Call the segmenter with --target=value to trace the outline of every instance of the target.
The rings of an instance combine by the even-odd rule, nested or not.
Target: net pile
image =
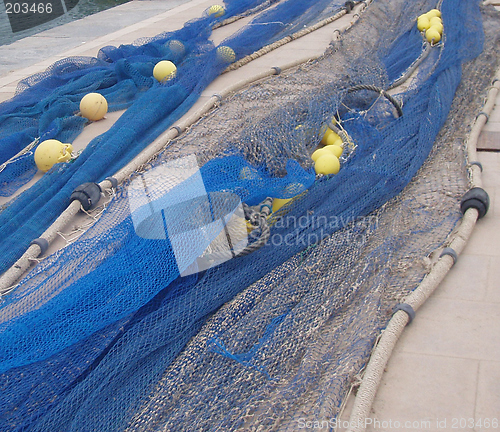
[[[102,48],[97,58],[85,57],[68,58],[55,63],[46,71],[23,80],[19,85],[15,98],[0,105],[0,164],[6,162],[39,137],[41,141],[51,138],[70,143],[81,131],[86,120],[77,115],[81,98],[89,92],[99,92],[107,98],[110,110],[127,109],[117,122],[105,133],[92,140],[78,158],[70,163],[57,165],[39,181],[9,204],[8,208],[0,213],[0,256],[0,273],[4,272],[21,256],[33,239],[38,238],[66,207],[73,189],[86,182],[98,182],[114,174],[185,113],[195,103],[202,91],[229,65],[217,57],[216,46],[209,40],[212,26],[229,17],[233,17],[255,8],[269,6],[275,3],[253,0],[232,0],[225,3],[225,14],[221,17],[205,13],[203,17],[186,23],[181,30],[160,34],[153,38],[138,40],[136,44]],[[238,59],[295,30],[297,26],[315,23],[330,12],[333,7],[339,9],[343,2],[287,0],[265,10],[239,32],[220,44],[231,48]],[[0,170],[0,195],[9,196],[32,178],[36,171],[33,155],[29,153]],[[175,79],[161,85],[152,76],[153,67],[159,60],[172,60],[178,67]]]
[[[498,16],[491,11],[480,11],[478,3],[444,0],[441,6],[446,36],[443,45],[435,46],[402,92],[393,96],[402,104],[403,116],[398,117],[390,103],[372,91],[347,92],[358,84],[389,88],[422,53],[423,43],[413,18],[435,6],[431,1],[405,2],[393,0],[372,4],[353,32],[345,35],[320,60],[248,88],[228,99],[156,158],[146,173],[138,173],[122,187],[99,221],[75,243],[43,261],[2,304],[0,329],[0,384],[4,397],[0,405],[0,430],[66,431],[89,430],[294,430],[305,419],[334,419],[352,382],[366,361],[376,336],[389,320],[394,306],[417,285],[427,271],[430,253],[442,246],[460,218],[458,203],[468,184],[463,140],[499,61]],[[172,240],[138,237],[129,205],[132,182],[189,153],[196,155],[206,193],[228,192],[249,205],[257,205],[267,196],[285,198],[300,195],[269,218],[270,236],[266,245],[252,254],[230,260],[205,271],[180,277]],[[315,178],[309,156],[317,144],[317,133],[336,114],[353,143],[338,175]],[[214,236],[197,242],[198,249],[185,251],[188,260],[194,260]],[[162,186],[161,177],[155,185],[171,194],[175,187]],[[195,215],[186,215],[178,222],[187,226]]]

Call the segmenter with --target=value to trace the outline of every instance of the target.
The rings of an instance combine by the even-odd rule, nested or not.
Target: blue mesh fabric
[[[169,241],[143,240],[135,234],[124,186],[100,220],[78,241],[41,263],[3,303],[0,326],[0,387],[7,396],[0,404],[0,430],[66,431],[97,430],[192,430],[195,423],[202,430],[243,428],[245,409],[264,396],[268,387],[286,375],[288,363],[278,361],[272,354],[289,349],[298,355],[303,340],[287,340],[291,329],[310,324],[301,314],[305,310],[315,310],[326,322],[329,316],[325,306],[334,296],[347,295],[357,281],[351,279],[347,268],[338,272],[334,283],[320,287],[324,295],[315,304],[299,302],[312,276],[300,263],[323,259],[313,249],[322,241],[328,243],[345,224],[315,225],[306,215],[349,222],[371,214],[404,189],[424,163],[447,116],[461,76],[462,63],[480,54],[484,36],[479,30],[480,14],[477,2],[444,0],[442,7],[446,30],[446,42],[435,49],[440,54],[429,58],[430,65],[420,77],[416,86],[401,96],[404,101],[402,118],[382,117],[383,109],[369,117],[363,110],[375,103],[371,94],[348,99],[349,111],[344,111],[345,128],[358,147],[336,176],[314,179],[311,170],[290,157],[281,176],[271,175],[268,161],[250,164],[245,153],[235,152],[232,144],[219,156],[200,167],[207,191],[231,191],[250,204],[256,204],[267,196],[289,197],[289,185],[295,185],[293,194],[308,190],[290,205],[287,214],[310,221],[303,226],[274,224],[271,229],[272,238],[288,239],[287,247],[271,243],[246,257],[234,259],[196,275],[179,278]],[[338,325],[338,335],[354,326],[362,336],[350,346],[357,356],[357,367],[361,367],[374,339],[374,328],[380,330],[377,291],[365,299],[353,301],[353,308],[369,305],[372,315],[360,324],[354,318]],[[378,53],[388,46],[403,52],[381,55],[378,66],[386,72],[387,81],[397,78],[412,61],[403,61],[389,73],[387,57],[416,59],[422,47],[408,24],[393,41],[379,40]],[[341,111],[346,81],[328,82],[307,104],[310,109],[307,126],[319,127],[314,113]],[[354,261],[360,253],[352,242],[344,248],[332,246],[325,267],[349,254]],[[362,278],[375,274],[374,286],[382,284],[385,269],[379,261],[352,274]],[[180,352],[210,317],[212,327],[206,329],[201,343],[185,353]],[[359,61],[352,64],[353,81],[374,84],[369,73],[353,78],[368,53],[359,53]],[[295,393],[283,394],[282,406],[293,403],[293,397],[307,389],[307,370]],[[251,285],[245,301],[212,314]],[[157,103],[168,103],[167,92],[184,92],[173,84],[157,94]],[[223,389],[233,384],[231,372],[246,392],[242,397]],[[304,121],[303,105],[288,108],[296,124]],[[191,387],[181,396],[175,396],[176,375]],[[385,244],[371,254],[388,256],[396,245]],[[180,354],[189,357],[189,371],[174,362]],[[225,366],[212,377],[210,364],[216,358]],[[354,234],[368,232],[374,227],[362,226],[353,228]],[[220,399],[222,406],[216,414],[208,409]],[[253,320],[260,320],[258,332],[250,332]],[[394,242],[402,248],[408,239],[403,236]],[[223,393],[214,399],[210,389],[219,388]],[[196,379],[205,380],[207,388],[198,388]],[[257,174],[247,177],[241,175],[244,168]],[[162,398],[150,397],[159,387]],[[292,146],[291,139],[274,145]],[[158,386],[160,378],[172,386]],[[279,280],[270,277],[279,268]],[[65,166],[58,175],[64,176],[69,169]],[[205,366],[197,376],[196,365]],[[131,127],[125,121],[116,128]],[[326,352],[323,365],[331,361]],[[264,425],[266,410],[260,413]],[[231,331],[233,322],[241,326]],[[255,136],[247,129],[246,137]],[[151,112],[141,118],[146,122]],[[290,128],[289,137],[297,134]]]
[[[30,78],[21,83],[17,97],[0,105],[0,128],[5,122],[7,133],[0,129],[0,136],[9,147],[11,124],[28,119],[35,124],[38,130],[32,130],[28,136],[18,137],[14,148],[5,152],[5,160],[27,145],[33,136],[42,135],[42,139],[55,138],[71,141],[83,127],[84,121],[73,116],[83,95],[92,91],[99,91],[107,98],[111,111],[130,106],[109,131],[91,141],[79,158],[70,164],[59,164],[0,214],[1,255],[0,272],[4,271],[20,256],[33,238],[37,238],[64,209],[74,188],[85,182],[102,180],[121,168],[189,109],[209,83],[224,70],[227,65],[217,60],[215,49],[209,40],[211,25],[223,18],[205,17],[187,23],[180,31],[160,35],[144,45],[103,48],[97,58],[76,58],[63,60],[55,64],[45,73]],[[248,29],[230,40],[238,58],[245,56],[250,32],[253,38],[252,50],[263,46],[290,24],[301,17],[301,13],[311,7],[313,2],[304,3],[297,0],[289,0],[278,6],[277,11],[264,16],[269,25],[254,26],[251,22]],[[0,173],[0,184],[4,185],[6,196],[30,179],[35,170],[25,171],[19,166]],[[155,62],[167,58],[179,61],[177,77],[163,85],[156,82],[151,75]],[[240,0],[226,3],[226,17],[238,14],[260,3]],[[170,40],[181,40],[187,51],[180,61],[167,45]],[[271,23],[278,13],[281,23],[278,27]],[[317,19],[319,13],[314,13],[309,19]],[[324,10],[329,2],[322,1]]]

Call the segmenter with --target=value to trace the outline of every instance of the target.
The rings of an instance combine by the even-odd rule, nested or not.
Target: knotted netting
[[[69,143],[79,134],[86,123],[86,119],[78,115],[80,99],[89,92],[98,92],[106,97],[110,111],[128,108],[108,131],[92,140],[78,158],[66,164],[58,164],[31,187],[9,203],[8,207],[0,213],[0,256],[0,272],[4,272],[21,256],[33,239],[38,238],[66,207],[72,191],[82,183],[100,181],[119,170],[185,113],[196,101],[201,93],[229,64],[218,57],[216,47],[209,39],[212,27],[226,19],[249,11],[265,9],[246,26],[220,44],[231,48],[238,59],[284,36],[293,33],[299,27],[315,23],[341,7],[342,2],[290,0],[277,3],[253,0],[232,0],[224,3],[226,13],[221,17],[205,12],[203,17],[186,23],[180,30],[160,34],[153,38],[138,40],[135,44],[101,48],[97,57],[76,57],[59,60],[44,72],[20,81],[15,98],[0,104],[0,195],[9,196],[32,178],[36,171],[33,153],[37,144],[47,139],[56,139]],[[175,79],[160,84],[152,76],[154,65],[161,60],[172,60],[178,67]],[[15,157],[32,143],[31,151]]]
[[[76,242],[40,263],[3,302],[0,328],[1,346],[2,430],[295,430],[302,419],[334,419],[350,384],[365,363],[376,336],[390,318],[393,306],[418,284],[426,272],[430,253],[442,245],[460,218],[458,202],[468,185],[463,143],[468,127],[481,103],[481,97],[499,63],[498,16],[489,10],[481,13],[477,2],[443,1],[441,8],[445,29],[445,42],[432,48],[417,72],[394,97],[403,105],[400,118],[386,98],[368,90],[349,93],[349,89],[362,84],[388,89],[424,51],[421,34],[415,30],[415,17],[436,5],[431,2],[390,1],[372,4],[353,31],[343,36],[320,60],[255,85],[231,97],[160,154],[145,173],[137,173],[122,187],[98,222]],[[150,181],[148,174],[187,155],[195,155],[206,193],[229,192],[251,206],[260,203],[265,197],[296,198],[269,218],[270,236],[266,245],[247,256],[234,258],[208,270],[180,277],[172,239],[145,238],[137,235],[130,203],[134,180]],[[353,144],[337,175],[315,178],[309,157],[317,144],[317,131],[336,114]],[[195,259],[215,234],[187,252],[187,261]],[[162,187],[162,176],[153,185],[169,197],[177,188]],[[166,207],[182,223],[190,224],[190,214],[180,214]],[[389,57],[400,59],[399,68],[387,66]]]

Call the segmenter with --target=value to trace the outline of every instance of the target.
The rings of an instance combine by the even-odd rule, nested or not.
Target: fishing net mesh
[[[87,123],[86,119],[78,115],[80,99],[89,92],[98,92],[107,99],[109,111],[127,109],[108,131],[92,140],[75,160],[65,164],[58,164],[28,189],[11,201],[0,215],[0,272],[7,270],[23,253],[33,239],[38,238],[67,206],[69,197],[74,189],[85,182],[98,182],[118,171],[191,108],[205,88],[227,68],[229,62],[217,55],[217,48],[210,39],[213,26],[252,10],[260,11],[251,22],[220,44],[232,50],[236,60],[306,25],[313,24],[330,14],[331,9],[338,11],[344,5],[341,1],[290,0],[279,2],[256,0],[225,0],[225,15],[219,17],[205,10],[200,18],[187,21],[181,29],[115,47],[103,47],[96,57],[69,57],[56,62],[45,71],[22,80],[19,84],[15,97],[0,104],[0,196],[10,196],[32,179],[37,170],[32,152],[18,154],[38,137],[40,143],[47,139],[57,139],[63,142],[70,142],[80,133]],[[176,63],[177,71],[175,78],[163,83],[157,82],[152,75],[154,65],[163,59]]]
[[[434,252],[443,246],[460,219],[459,202],[468,185],[465,139],[499,61],[498,14],[489,9],[480,11],[477,2],[444,1],[441,6],[446,34],[445,43],[432,48],[417,72],[393,92],[404,113],[400,118],[384,95],[368,90],[351,93],[347,90],[360,83],[386,89],[423,53],[422,35],[415,29],[415,17],[436,5],[430,2],[393,1],[372,4],[353,30],[334,43],[321,59],[251,86],[225,100],[154,159],[144,172],[136,172],[120,189],[98,222],[76,242],[41,262],[3,302],[0,323],[2,341],[0,387],[5,396],[0,404],[0,430],[78,431],[83,430],[295,430],[302,419],[336,419],[348,389],[366,363],[374,341],[392,315],[394,307],[417,286],[431,266]],[[172,240],[137,236],[130,204],[134,181],[151,182],[155,172],[186,155],[195,155],[206,193],[228,192],[254,207],[268,196],[294,199],[269,217],[270,236],[265,246],[247,256],[235,258],[207,270],[181,277]],[[319,129],[336,115],[349,138],[338,175],[315,177],[310,155],[318,144]],[[184,253],[191,262],[208,246],[214,235]],[[181,224],[190,225],[197,216],[164,209]],[[152,185],[171,196],[177,193],[160,174]]]
[[[174,430],[178,424],[190,424],[203,430],[229,429],[262,430],[295,430],[307,421],[335,420],[347,392],[365,364],[373,343],[393,313],[393,308],[419,284],[460,218],[459,201],[468,185],[464,145],[469,127],[483,102],[484,93],[498,64],[497,37],[492,37],[498,24],[497,19],[488,19],[485,12],[484,25],[488,39],[481,57],[464,66],[462,78],[446,123],[437,137],[431,154],[417,174],[403,192],[367,217],[350,223],[348,227],[298,253],[241,293],[212,316],[163,376],[129,430]],[[271,112],[288,103],[300,103],[303,93],[292,99],[303,72],[307,71],[307,84],[299,83],[305,92],[324,87],[325,71],[333,65],[325,61],[305,67],[293,74],[269,80],[235,96],[194,128],[190,135],[178,141],[177,152],[202,138],[204,143],[212,139],[215,146],[239,127],[249,110],[257,116],[257,122],[270,114],[262,109],[278,101]],[[208,133],[221,118],[231,120],[231,131],[222,126],[219,136]],[[341,76],[343,66],[350,63],[335,59],[335,69]],[[307,222],[326,225],[311,211]],[[259,110],[253,109],[250,101],[265,99]],[[285,214],[281,224],[301,223]],[[285,248],[283,239],[275,237],[270,241]],[[290,121],[275,127],[289,128]],[[355,30],[363,36],[362,24]]]

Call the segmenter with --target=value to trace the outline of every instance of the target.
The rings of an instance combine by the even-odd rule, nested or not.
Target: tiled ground
[[[484,168],[483,186],[492,199],[491,210],[477,225],[467,246],[454,267],[434,294],[419,310],[414,321],[404,332],[389,363],[373,408],[373,415],[380,419],[432,420],[432,427],[424,430],[435,431],[447,430],[480,431],[495,430],[486,426],[484,419],[500,418],[500,215],[497,208],[497,197],[500,190],[500,153],[480,152],[478,156]],[[447,419],[447,429],[438,427],[437,419]],[[474,422],[467,420],[466,428],[461,428],[458,422],[462,419],[474,418]],[[500,131],[495,133],[497,145],[500,141]],[[497,101],[497,113],[500,112],[500,96]],[[459,429],[453,428],[456,422]]]
[[[492,151],[500,148],[500,96],[496,108],[482,134],[479,147],[491,151],[478,153],[484,168],[483,183],[492,200],[490,212],[477,225],[469,243],[455,266],[435,293],[418,312],[415,320],[404,332],[389,363],[373,407],[371,422],[380,421],[368,431],[406,430],[411,431],[492,431],[500,429],[491,419],[500,419],[500,154]],[[214,2],[205,0],[194,0],[176,8],[114,32],[68,49],[62,46],[61,53],[39,57],[40,62],[25,69],[13,71],[0,77],[0,101],[9,98],[14,90],[16,81],[29,74],[42,70],[56,60],[71,55],[95,55],[100,46],[130,42],[139,37],[152,35],[181,26],[186,20],[200,16],[201,12]],[[330,25],[293,45],[289,45],[232,73],[220,77],[203,94],[203,101],[222,88],[271,66],[280,65],[303,55],[322,52],[331,39],[334,27]],[[85,131],[78,139],[77,146],[84,146],[92,137],[106,130],[119,113],[115,113]],[[18,54],[30,48],[30,40],[25,39],[16,44]],[[214,40],[221,41],[232,28],[228,27],[214,34]],[[133,2],[129,4],[139,9],[148,2]],[[349,404],[342,419],[348,420]],[[97,24],[102,17],[97,14],[93,18]],[[0,56],[8,52],[0,46]],[[54,37],[63,36],[54,29]],[[400,428],[393,426],[396,421],[400,422]],[[348,16],[340,24],[348,22]]]
[[[2,62],[0,62],[0,75],[39,63],[40,59],[47,59],[59,55],[65,51],[75,48],[92,41],[102,36],[106,37],[116,31],[135,26],[147,26],[148,20],[153,19],[167,11],[188,2],[188,0],[152,0],[150,1],[142,1],[139,5],[135,2],[130,2],[88,17],[41,32],[31,37],[0,47]],[[105,25],[95,25],[96,21],[100,23],[105,23]],[[0,19],[5,19],[3,15]],[[25,42],[29,41],[29,45]]]

